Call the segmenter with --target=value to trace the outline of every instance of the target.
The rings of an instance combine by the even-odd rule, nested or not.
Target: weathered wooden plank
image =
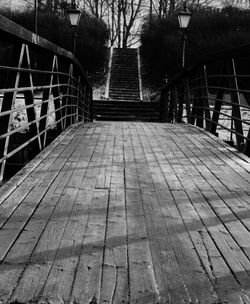
[[[81,182],[80,187],[81,189],[91,188],[95,187],[97,180],[98,175],[103,153],[105,147],[107,134],[103,130],[101,127],[97,127],[96,129],[95,127],[95,131],[92,136],[92,140],[96,140],[96,144],[94,144],[94,147],[93,152],[90,157],[88,164],[88,167]]]
[[[227,251],[225,252],[230,252],[231,249],[231,254],[230,253],[223,256],[223,257],[226,261],[226,263],[230,265],[235,273],[236,274],[234,274],[239,281],[238,282],[243,285],[245,290],[248,290],[248,286],[247,281],[249,281],[247,273],[244,272],[243,267],[246,271],[248,268],[247,264],[249,264],[249,260],[248,262],[247,259],[242,256],[242,252],[241,252],[238,257],[239,263],[238,265],[237,262],[232,260],[231,255],[234,255],[234,253],[239,252],[239,250],[237,250],[237,246],[234,241],[232,237],[230,235],[226,230],[224,232],[223,225],[221,229],[222,233],[216,236],[214,236],[213,229],[209,227],[208,229],[212,236],[218,244],[215,245],[223,248],[221,250],[222,254],[224,249],[224,247]],[[239,285],[237,288],[237,284],[234,280],[231,273],[231,268],[226,271],[227,267],[223,267],[225,272],[223,276],[225,281],[228,283],[224,284],[223,283],[224,292],[222,288],[217,291],[221,294],[222,292],[228,297],[227,291],[226,291],[228,287],[226,286],[229,286],[234,282],[233,286],[234,286],[233,290],[238,289],[239,289]],[[198,186],[198,188],[192,186],[192,190],[191,192],[188,185],[189,192],[189,196],[191,197],[193,203],[195,203],[195,193],[197,196],[197,191],[200,186],[203,177],[204,176],[200,175],[201,176],[195,175],[190,176],[195,180]],[[234,300],[231,295],[230,293],[229,300],[233,302],[231,303],[236,303],[236,301],[240,303],[244,297],[246,302],[249,299],[245,298],[245,294],[240,295],[239,290],[238,292],[238,296],[234,297]],[[207,182],[207,192],[210,196],[212,192],[213,194],[213,189],[209,186],[209,182],[210,180],[214,180],[214,176],[212,176],[212,179],[207,178],[208,182],[203,181],[203,185]],[[215,222],[214,222],[216,226],[217,227],[221,226],[222,225],[217,216],[219,216],[214,213],[213,218],[217,219],[217,223]],[[238,224],[236,230],[237,232],[238,230],[242,233],[242,229],[245,229],[242,227],[243,226]],[[199,201],[199,205],[200,207],[202,201],[204,201],[204,199],[200,194]],[[211,212],[212,210],[217,208],[221,207],[217,206],[217,202],[215,202],[213,208],[211,208]],[[223,234],[229,235],[229,241],[228,238],[225,242]],[[199,208],[199,214],[203,214],[204,212],[204,204],[203,207],[203,213],[201,208]],[[217,190],[219,184],[220,188],[221,189],[222,189],[219,180],[217,180]],[[183,214],[189,214],[187,210],[185,208]],[[204,196],[204,186],[202,186],[202,192]],[[234,215],[230,213],[230,210],[228,210],[229,214],[230,214],[230,218]],[[187,209],[188,205],[189,204],[184,204],[186,205],[180,205],[186,207]],[[190,181],[189,179],[189,183],[184,183],[185,185],[190,184],[191,179]],[[223,266],[223,262],[220,262],[220,266]],[[218,275],[222,276],[223,271]],[[238,278],[238,272],[240,273],[239,276],[241,278]],[[203,173],[204,169],[203,167],[203,170],[199,170]],[[228,242],[230,242],[229,248],[228,246]],[[209,226],[212,225],[210,221]],[[202,233],[204,233],[204,230],[202,229]],[[216,232],[219,229],[217,228],[216,228]],[[206,209],[206,212],[208,212],[208,209]],[[219,256],[221,254],[217,254],[219,258]],[[243,235],[247,236],[244,233],[243,234]],[[187,186],[184,187],[187,188]],[[244,267],[241,266],[244,265]],[[241,286],[240,289],[242,288]]]
[[[105,248],[103,266],[102,281],[100,299],[100,303],[129,303],[129,289],[127,243],[127,228],[125,206],[125,193],[124,189],[114,187],[111,190],[110,194],[106,236],[105,241]]]
[[[112,127],[108,127],[107,134],[102,157],[101,161],[101,165],[99,167],[99,173],[98,171],[95,187],[96,189],[100,188],[101,189],[106,189],[110,188],[111,181],[112,175],[112,167],[114,148],[114,134],[115,130],[112,130]]]
[[[142,200],[139,189],[127,189],[126,192],[127,224],[127,233],[129,264],[129,275],[130,297],[130,303],[148,303],[157,302],[160,298],[157,287],[155,277],[150,250],[144,213],[142,205]]]
[[[12,300],[17,299],[22,303],[26,303],[30,301],[36,301],[43,289],[53,265],[58,259],[58,254],[61,253],[66,255],[68,248],[60,249],[61,240],[68,222],[68,218],[67,214],[70,214],[77,195],[77,189],[66,189],[60,198],[57,205],[48,222],[29,260],[29,263],[25,269],[12,296]],[[67,215],[61,218],[61,214]]]
[[[21,170],[13,177],[8,181],[0,187],[0,203],[2,203],[17,187],[23,183],[30,174],[43,162],[46,157],[51,158],[49,156],[53,153],[54,157],[62,148],[65,148],[67,144],[73,137],[72,133],[75,127],[71,126],[57,137],[53,142],[42,151]],[[64,139],[64,145],[61,145],[61,143]]]
[[[172,303],[189,302],[187,301],[204,303],[202,301],[214,302],[218,298],[208,277],[200,263],[198,255],[195,251],[186,227],[180,214],[177,206],[181,204],[181,199],[183,199],[180,195],[182,186],[178,186],[179,190],[170,192],[167,188],[168,176],[165,181],[161,169],[162,160],[166,169],[166,163],[160,150],[155,148],[150,152],[158,163],[158,172],[155,176],[161,176],[161,186],[159,186],[159,178],[155,179],[155,191],[151,193],[148,192],[143,194],[144,202],[144,208],[146,216],[148,233],[151,234],[153,245],[151,249],[153,256],[154,266],[158,258],[161,265],[164,265],[165,276],[168,276],[168,283],[163,284],[163,294],[165,289],[165,296],[171,299]],[[154,142],[142,141],[143,147],[154,146]],[[156,168],[151,166],[148,162],[148,170],[155,172]],[[166,286],[169,286],[169,296],[166,292]],[[152,175],[152,182],[154,179],[154,175]],[[164,282],[162,279],[159,285]],[[167,165],[171,168],[171,163]]]
[[[84,238],[88,220],[93,194],[92,190],[87,189],[85,190],[79,190],[71,212],[68,216],[68,221],[56,256],[56,260],[51,269],[43,289],[41,296],[52,303],[70,303],[71,291],[73,286],[81,252],[82,244]]]
[[[4,294],[4,299],[8,299],[17,283],[21,274],[30,262],[30,257],[35,247],[41,236],[42,231],[45,229],[48,220],[59,200],[60,196],[59,194],[55,195],[52,195],[55,188],[57,184],[54,184],[46,194],[38,209],[30,220],[26,227],[22,232],[20,236],[10,250],[6,256],[4,260],[0,265],[1,272],[0,281],[0,294]]]
[[[31,180],[30,184],[26,184],[21,186],[12,196],[8,198],[6,204],[7,206],[2,213],[1,221],[2,226],[2,230],[0,232],[0,236],[1,244],[5,244],[1,247],[0,256],[1,260],[2,260],[12,245],[16,238],[24,228],[26,223],[32,215],[35,210],[41,201],[48,188],[53,181],[57,176],[60,171],[62,166],[65,164],[66,160],[65,158],[59,158],[48,168],[44,168],[46,172],[40,171],[44,174],[39,174],[33,177],[33,173],[30,178]],[[8,218],[13,212],[13,216],[9,219]],[[0,206],[5,208],[5,203]],[[16,217],[20,219],[17,222]],[[65,175],[63,171],[61,175]],[[68,170],[69,173],[73,173],[71,172]],[[74,147],[74,144],[71,145]]]
[[[2,228],[0,234],[6,246],[0,244],[3,260],[0,266],[0,297],[4,303],[14,301],[25,302],[40,301],[55,303],[91,303],[111,302],[115,304],[126,303],[167,303],[178,304],[184,301],[196,303],[228,303],[233,304],[250,303],[250,251],[249,188],[250,175],[247,161],[228,150],[216,139],[203,133],[197,128],[180,125],[105,122],[77,126],[62,142],[58,143],[34,165],[26,176],[5,196],[0,207]]]
[[[30,257],[39,239],[42,232],[45,228],[51,213],[57,204],[61,194],[58,187],[59,183],[61,191],[63,191],[62,182],[68,179],[70,175],[66,176],[61,168],[63,164],[59,157],[52,165],[41,172],[45,171],[46,172],[50,169],[54,172],[54,176],[46,186],[41,186],[41,180],[39,181],[39,185],[36,185],[16,210],[11,218],[7,222],[3,229],[0,233],[1,237],[5,237],[9,245],[1,247],[7,255],[3,262],[4,269],[8,269],[8,265],[11,264],[10,270],[4,272],[3,282],[7,283],[12,280],[18,280],[20,274],[29,262],[30,261]],[[14,237],[20,234],[16,242]],[[74,150],[74,143],[72,146],[72,154]],[[73,166],[70,161],[67,166]],[[54,156],[48,159],[50,160],[54,160]],[[69,172],[72,174],[72,170],[66,170]],[[29,217],[30,213],[33,213],[31,218]],[[59,149],[61,154],[63,150]],[[11,283],[5,286],[11,286]],[[70,153],[67,155],[70,157]],[[12,265],[18,265],[18,267]]]
[[[81,249],[80,258],[78,264],[71,296],[71,303],[78,303],[98,303],[100,296],[100,290],[102,275],[102,269],[104,249],[105,244],[106,224],[108,208],[109,193],[109,189],[96,189],[94,193],[86,229]]]
[[[133,145],[139,146],[138,145],[135,135],[137,124],[129,125],[128,133],[126,133],[128,145],[124,146],[125,164],[125,174],[126,196],[127,226],[128,239],[129,273],[130,295],[130,303],[151,303],[160,300],[160,297],[155,276],[149,241],[149,236],[147,232],[146,219],[143,206],[143,202],[139,185],[139,181],[135,158],[136,150]],[[126,172],[127,167],[133,167],[133,177]]]

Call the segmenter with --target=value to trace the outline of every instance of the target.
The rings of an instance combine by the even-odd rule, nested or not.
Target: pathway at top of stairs
[[[128,48],[130,49],[124,49],[114,48],[113,51],[112,62],[110,76],[109,96],[109,100],[139,102],[140,100],[140,95],[138,65],[138,57],[137,49]]]

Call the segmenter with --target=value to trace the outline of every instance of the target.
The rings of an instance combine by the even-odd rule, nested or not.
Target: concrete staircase
[[[135,102],[140,101],[140,89],[139,85],[138,62],[138,58],[137,49],[122,49],[114,48],[113,51],[112,61],[110,73],[109,90],[109,100],[122,101],[128,101]]]
[[[110,73],[108,79],[106,95],[107,100],[94,100],[93,106],[94,116],[94,120],[119,121],[132,121],[155,122],[159,122],[160,116],[160,107],[159,102],[142,102],[142,98],[140,92],[140,75],[138,65],[138,54],[137,49],[119,49],[115,48],[111,57]]]

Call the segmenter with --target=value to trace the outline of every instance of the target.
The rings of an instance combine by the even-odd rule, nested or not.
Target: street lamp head
[[[180,29],[185,29],[187,28],[192,14],[191,13],[188,9],[186,3],[187,2],[184,2],[183,9],[184,10],[179,11],[178,16],[178,18]]]
[[[78,26],[81,14],[81,11],[75,7],[71,7],[73,8],[68,9],[68,14],[71,26],[76,27]]]

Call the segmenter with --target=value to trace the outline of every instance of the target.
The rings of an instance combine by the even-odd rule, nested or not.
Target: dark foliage
[[[199,11],[193,13],[187,33],[188,38],[187,40],[186,65],[193,64],[202,57],[208,56],[213,53],[235,47],[245,44],[250,43],[250,37],[249,33],[250,27],[250,10],[243,11],[235,8],[228,7],[219,12],[203,10]],[[150,80],[156,87],[160,87],[165,79],[167,74],[169,79],[181,68],[182,37],[178,25],[177,16],[171,16],[166,19],[159,20],[158,18],[154,18],[150,25],[149,20],[145,20],[141,36],[141,40],[142,44],[141,49],[146,75],[150,75]]]
[[[87,72],[91,74],[103,68],[106,55],[106,43],[108,39],[108,31],[105,23],[90,16],[83,12],[77,31],[76,56]],[[73,47],[73,32],[66,15],[44,12],[39,12],[38,17],[38,34],[52,42],[68,50],[72,51]],[[26,28],[34,32],[34,15],[33,11],[19,12],[13,12],[6,10],[0,12],[3,15]]]

